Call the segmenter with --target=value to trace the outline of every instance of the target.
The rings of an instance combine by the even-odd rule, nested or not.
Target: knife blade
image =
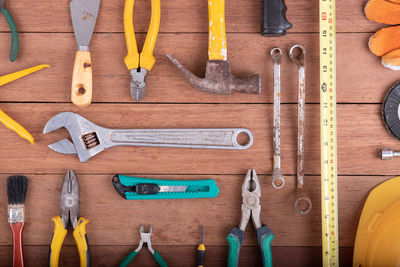
[[[70,3],[70,12],[76,41],[78,46],[78,50],[76,53],[72,78],[71,93],[71,99],[73,103],[81,107],[90,105],[92,98],[92,69],[91,56],[89,50],[89,46],[93,33],[97,19],[100,4],[100,0],[72,0]]]

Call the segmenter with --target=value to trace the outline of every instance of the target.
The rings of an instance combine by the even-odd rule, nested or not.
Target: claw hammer
[[[231,74],[231,70],[229,62],[227,59],[227,50],[225,24],[225,0],[207,0],[209,16],[209,37],[208,50],[209,60],[207,61],[205,78],[201,78],[195,75],[184,67],[181,63],[169,54],[166,55],[188,81],[195,87],[200,90],[215,94],[229,94],[233,91],[254,94],[260,94],[261,88],[260,78],[259,74],[239,78]]]

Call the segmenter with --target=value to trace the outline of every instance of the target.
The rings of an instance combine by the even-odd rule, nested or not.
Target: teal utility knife
[[[123,175],[115,175],[112,180],[114,186],[118,193],[124,198],[128,200],[162,199],[178,199],[201,198],[215,198],[219,193],[219,188],[213,179],[201,180],[174,180],[152,179],[132,177]]]

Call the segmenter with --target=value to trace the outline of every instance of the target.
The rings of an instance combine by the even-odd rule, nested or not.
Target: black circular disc
[[[382,114],[383,119],[386,127],[390,133],[390,134],[400,140],[400,82],[392,87],[387,94],[383,103]]]

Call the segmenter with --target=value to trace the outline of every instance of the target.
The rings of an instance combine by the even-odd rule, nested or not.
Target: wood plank
[[[218,105],[214,104],[194,105],[160,105],[94,104],[88,109],[81,110],[71,104],[2,104],[2,109],[29,130],[36,139],[36,144],[32,145],[21,139],[14,133],[4,127],[0,127],[0,146],[4,152],[0,154],[2,165],[2,172],[10,173],[15,172],[46,173],[56,173],[68,166],[80,172],[91,173],[108,173],[123,172],[128,173],[189,174],[233,174],[242,173],[250,167],[256,168],[260,173],[272,173],[272,105]],[[133,147],[116,147],[100,153],[86,163],[81,165],[76,155],[63,155],[50,150],[46,146],[68,136],[67,132],[63,130],[45,135],[41,134],[45,123],[53,116],[62,111],[73,111],[104,127],[115,128],[203,128],[243,127],[249,129],[255,134],[255,141],[252,147],[243,151],[195,149]],[[390,136],[383,124],[380,113],[381,105],[339,105],[338,114],[339,174],[352,175],[393,175],[399,171],[395,161],[380,161],[378,154],[380,147],[388,147],[397,148],[398,140]],[[296,174],[297,105],[285,105],[282,110],[282,171],[287,174]],[[306,105],[305,174],[320,174],[319,115],[319,105]],[[21,160],[26,161],[21,169]]]
[[[317,247],[274,247],[272,250],[274,266],[296,267],[305,266],[310,267],[319,266],[322,259],[321,254],[321,249]],[[196,247],[192,246],[157,246],[156,248],[170,266],[184,267],[196,265],[196,256],[195,251]],[[92,266],[117,266],[123,258],[133,247],[128,246],[91,246],[92,260]],[[47,263],[48,246],[24,246],[25,262],[27,267],[32,266],[45,266]],[[207,246],[205,266],[226,266],[227,252],[229,248],[220,246]],[[257,266],[261,264],[258,247],[254,247],[242,246],[239,262],[239,266]],[[75,246],[64,246],[60,260],[60,265],[67,267],[73,267],[78,266],[79,262],[78,254]],[[146,249],[143,249],[130,265],[134,266],[151,267],[156,265],[154,260]],[[12,266],[12,246],[0,246],[0,260],[3,266]],[[341,248],[340,253],[340,264],[343,266],[350,266],[352,262],[352,248]]]
[[[180,60],[187,68],[197,75],[204,76],[207,57],[207,34],[161,34],[155,52],[157,63],[147,78],[147,94],[142,102],[154,103],[158,102],[177,103],[269,103],[273,101],[272,61],[268,52],[274,46],[278,45],[286,51],[295,41],[303,45],[307,50],[306,68],[307,76],[307,84],[306,100],[310,103],[319,103],[319,66],[318,34],[293,34],[277,39],[264,39],[258,35],[240,34],[228,35],[229,57],[233,75],[244,76],[260,72],[262,81],[262,95],[253,95],[234,93],[229,96],[209,94],[193,88],[180,74],[164,55],[170,53]],[[70,102],[70,90],[73,64],[75,55],[75,44],[73,34],[21,34],[21,59],[11,66],[8,61],[8,35],[4,33],[0,35],[0,58],[6,59],[0,61],[1,75],[42,63],[50,64],[51,68],[23,78],[1,87],[0,101],[35,102]],[[393,83],[397,81],[397,72],[385,69],[380,63],[378,58],[372,55],[367,48],[367,41],[370,34],[343,34],[338,36],[338,103],[379,103]],[[126,52],[123,34],[97,34],[94,38],[92,48],[92,57],[94,73],[93,102],[133,102],[129,90],[131,77],[123,62]],[[282,103],[297,103],[297,67],[284,55],[282,65]]]
[[[20,31],[25,32],[72,32],[68,1],[56,4],[45,1],[38,2],[31,0],[23,1],[9,1],[8,6],[14,16]],[[162,3],[160,32],[208,32],[207,0],[190,0],[186,1],[171,0]],[[259,33],[261,0],[242,1],[238,0],[226,1],[226,24],[228,32],[248,32]],[[372,32],[383,26],[369,21],[365,18],[363,11],[364,1],[353,1],[337,0],[337,31],[342,32],[360,32],[365,31]],[[285,2],[288,7],[287,17],[294,27],[289,33],[306,32],[318,32],[318,2],[303,0],[298,1],[289,0]],[[123,32],[123,1],[118,2],[102,1],[96,28],[96,32]],[[146,32],[148,27],[150,15],[150,1],[136,0],[134,16],[135,22],[135,28],[137,32]],[[3,18],[0,24],[0,31],[9,31]]]
[[[199,241],[200,226],[205,225],[205,243],[210,246],[227,246],[226,235],[235,226],[239,224],[241,214],[240,207],[242,201],[241,188],[245,174],[235,175],[160,175],[131,174],[138,177],[169,179],[197,179],[214,178],[220,189],[220,195],[214,199],[154,200],[128,201],[120,197],[110,182],[114,174],[101,175],[77,173],[80,184],[80,215],[91,220],[86,228],[90,244],[111,246],[120,245],[135,247],[139,241],[139,228],[141,224],[153,226],[152,242],[155,247],[162,245],[197,245]],[[295,176],[286,176],[286,186],[281,190],[273,189],[269,175],[258,175],[262,187],[261,210],[261,222],[269,226],[276,235],[271,246],[321,246],[320,205],[320,176],[305,176],[305,186],[313,204],[313,210],[306,216],[298,215],[294,210],[293,205],[295,198]],[[26,202],[26,224],[24,232],[24,245],[48,245],[51,241],[54,226],[50,219],[60,213],[60,190],[65,169],[59,169],[60,174],[49,175],[29,174],[29,186]],[[372,188],[390,177],[359,176],[339,176],[339,204],[340,246],[351,247],[354,243],[358,222],[365,199]],[[0,226],[0,245],[12,245],[11,232],[7,224],[3,222]],[[257,244],[256,235],[253,225],[249,221],[243,245],[253,246]],[[0,190],[0,203],[4,208],[0,210],[0,218],[7,218],[6,201],[6,189]],[[76,244],[70,233],[64,243],[70,245]],[[3,173],[0,177],[0,184],[5,184],[7,175]]]

